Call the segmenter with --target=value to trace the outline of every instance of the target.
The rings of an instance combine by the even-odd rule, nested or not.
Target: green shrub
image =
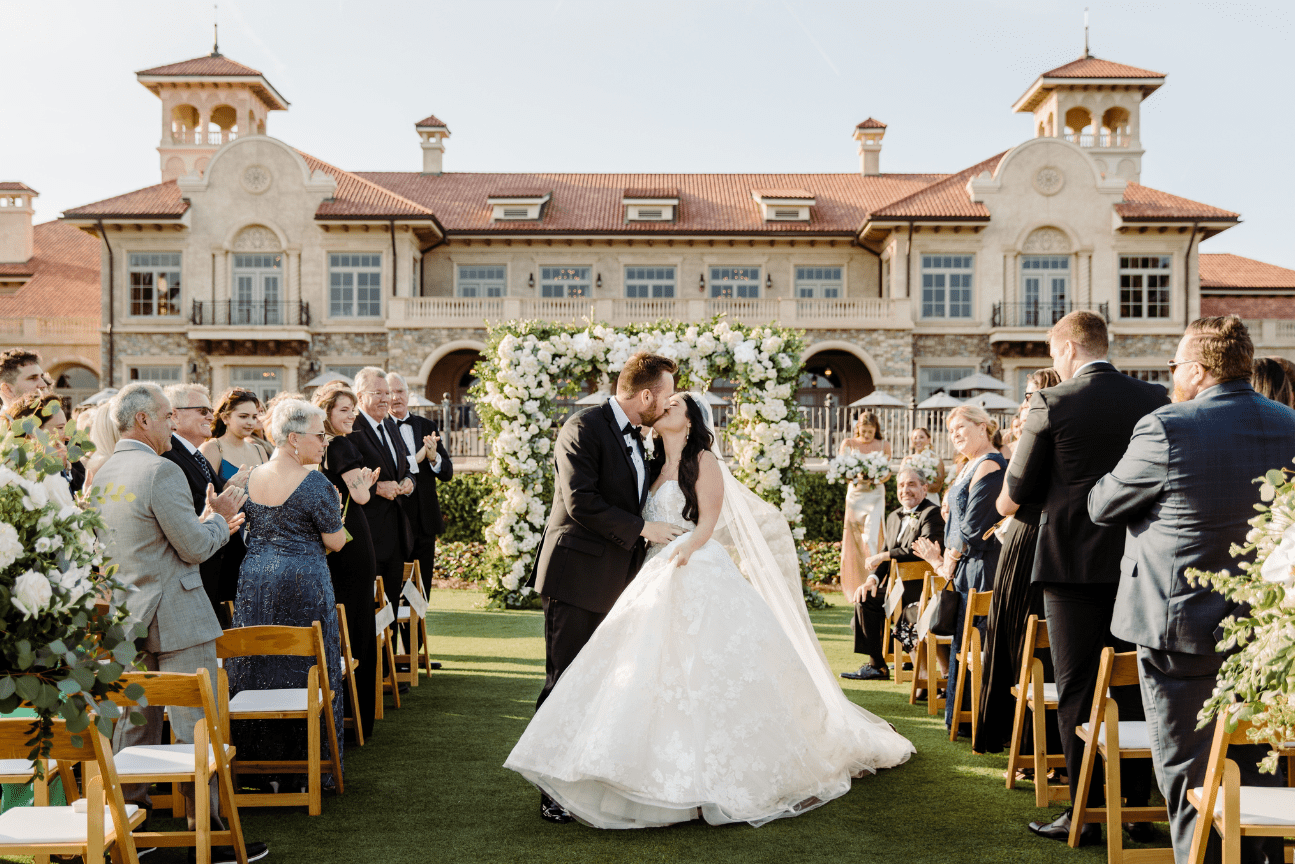
[[[455,579],[467,582],[480,582],[486,578],[487,572],[484,566],[486,555],[485,544],[480,542],[464,542],[451,541],[437,543],[434,579]]]
[[[805,473],[798,482],[796,492],[802,507],[803,523],[806,529],[805,541],[841,541],[846,487],[844,483],[828,484],[825,474]],[[893,479],[886,484],[886,513],[899,507]]]
[[[841,546],[840,540],[832,541],[807,540],[802,542],[801,567],[802,578],[808,585],[836,586],[839,582]]]
[[[480,504],[488,495],[491,488],[490,475],[482,473],[458,473],[449,483],[438,484],[438,496],[443,516],[446,522],[446,532],[439,538],[442,543],[462,542],[469,543],[485,543],[484,531],[485,519],[480,509]]]

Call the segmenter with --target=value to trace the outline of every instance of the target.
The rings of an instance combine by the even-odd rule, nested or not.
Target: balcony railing
[[[480,326],[484,322],[527,319],[577,323],[588,320],[614,325],[648,323],[663,319],[697,323],[721,314],[744,324],[774,323],[802,328],[911,327],[910,301],[876,298],[848,299],[628,298],[460,298],[424,297],[391,299],[389,323],[397,327]]]
[[[100,322],[98,317],[16,317],[12,318],[0,318],[0,337],[28,342],[37,341],[46,341],[60,343],[98,341]]]
[[[1060,136],[1071,142],[1086,148],[1128,148],[1131,143],[1131,136],[1127,134],[1113,133],[1070,133]]]
[[[310,326],[309,303],[301,301],[248,301],[227,300],[223,301],[194,301],[190,324],[196,326]]]
[[[240,134],[235,130],[221,130],[215,131],[185,130],[171,132],[170,139],[172,144],[219,145],[235,140]]]
[[[1073,311],[1084,310],[1093,311],[1099,314],[1109,323],[1109,303],[1089,304],[1078,304],[1061,302],[1025,301],[1026,302],[995,303],[993,307],[992,327],[1003,327],[1049,328],[1067,314]]]

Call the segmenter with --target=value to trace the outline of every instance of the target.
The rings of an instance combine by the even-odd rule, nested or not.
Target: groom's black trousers
[[[546,680],[537,701],[537,709],[545,701],[560,677],[586,644],[605,617],[607,613],[597,613],[545,596],[542,600],[544,614],[546,653]]]

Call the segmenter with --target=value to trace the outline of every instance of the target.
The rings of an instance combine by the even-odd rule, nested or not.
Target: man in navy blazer
[[[1258,395],[1249,384],[1254,348],[1244,324],[1235,316],[1198,319],[1190,324],[1171,363],[1175,402],[1142,418],[1122,459],[1091,491],[1088,501],[1089,516],[1099,525],[1127,525],[1127,538],[1111,633],[1138,646],[1139,669],[1156,776],[1168,806],[1176,864],[1187,864],[1197,811],[1187,802],[1187,790],[1203,785],[1214,724],[1197,730],[1198,712],[1212,693],[1224,656],[1216,651],[1222,619],[1239,611],[1237,605],[1208,587],[1193,585],[1185,575],[1190,567],[1212,572],[1236,566],[1229,547],[1244,542],[1259,494],[1253,479],[1290,464],[1295,452],[1295,410]],[[1277,777],[1256,771],[1266,747],[1229,747],[1229,756],[1240,765],[1243,785],[1277,785]],[[1282,861],[1282,843],[1264,837],[1242,839],[1243,861]],[[1212,833],[1208,859],[1220,860],[1218,837]]]

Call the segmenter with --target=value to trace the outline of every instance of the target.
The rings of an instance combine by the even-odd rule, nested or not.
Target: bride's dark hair
[[[696,486],[700,471],[700,458],[702,453],[712,450],[713,436],[706,423],[703,410],[693,396],[684,393],[686,413],[690,426],[687,439],[683,448],[678,469],[678,481],[685,500],[685,504],[682,515],[685,520],[696,523],[699,517],[699,509]]]

